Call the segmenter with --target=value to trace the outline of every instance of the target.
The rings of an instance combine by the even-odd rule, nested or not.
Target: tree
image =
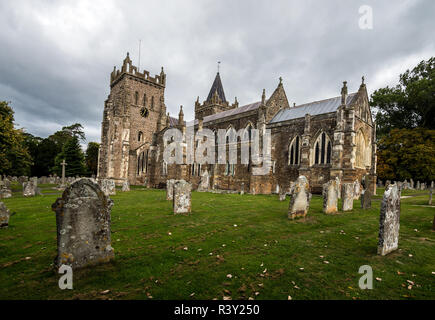
[[[3,101],[0,101],[0,174],[13,175],[18,176],[23,175],[27,175],[30,173],[31,159],[30,155],[24,143],[24,134],[22,129],[15,129],[14,124],[14,112],[7,102]]]
[[[86,174],[86,171],[84,159],[84,155],[79,143],[79,139],[77,136],[73,136],[63,147],[62,152],[57,155],[55,160],[55,164],[54,171],[60,176],[62,171],[61,163],[64,159],[67,164],[65,172],[66,176],[82,176]]]
[[[62,149],[53,141],[47,138],[41,141],[38,146],[37,152],[34,158],[34,164],[32,168],[32,175],[37,176],[47,176],[53,173],[53,168],[55,165],[55,160],[56,156],[60,153]]]
[[[86,163],[88,172],[92,175],[92,174],[96,175],[97,173],[98,162],[99,144],[95,142],[89,142],[86,152]]]
[[[426,61],[422,61],[411,71],[408,70],[399,76],[399,84],[392,88],[388,87],[377,89],[371,96],[370,104],[378,109],[376,116],[379,138],[389,133],[391,129],[395,128],[402,129],[410,129],[418,127],[435,130],[435,56]]]
[[[377,171],[379,178],[392,180],[394,179],[401,180],[410,179],[430,182],[435,179],[435,130],[429,130],[421,128],[415,129],[392,129],[388,136],[382,137],[379,143]]]

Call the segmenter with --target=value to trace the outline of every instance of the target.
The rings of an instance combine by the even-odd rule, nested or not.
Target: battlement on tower
[[[139,80],[148,82],[161,87],[165,87],[166,83],[166,75],[163,70],[163,66],[160,75],[155,75],[154,77],[150,76],[150,72],[145,70],[141,74],[136,66],[133,66],[132,61],[129,56],[129,53],[127,53],[127,57],[124,60],[121,69],[117,69],[114,65],[114,69],[111,74],[110,81],[110,86],[112,87],[122,79],[126,75],[132,76]]]

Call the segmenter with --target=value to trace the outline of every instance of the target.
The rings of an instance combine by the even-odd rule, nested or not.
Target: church
[[[217,72],[206,100],[200,103],[199,96],[195,103],[195,120],[186,122],[182,106],[177,119],[167,113],[165,102],[166,75],[162,67],[160,74],[153,76],[147,71],[140,72],[127,55],[120,70],[115,67],[110,76],[110,92],[104,107],[98,169],[98,179],[113,179],[118,185],[127,180],[133,185],[143,185],[153,188],[164,188],[168,179],[183,179],[192,183],[193,190],[198,187],[203,173],[208,172],[210,190],[241,191],[254,194],[270,194],[289,189],[291,181],[295,181],[300,175],[306,176],[314,193],[320,193],[324,183],[337,178],[343,183],[368,179],[372,182],[376,182],[376,129],[369,106],[367,90],[364,78],[357,92],[349,93],[345,81],[338,96],[299,105],[290,105],[281,78],[273,93],[268,98],[264,90],[259,101],[240,106],[236,98],[232,103],[226,100],[221,77]],[[164,159],[164,132],[174,127],[186,133],[186,126],[193,126],[195,130],[209,129],[215,132],[220,129],[228,130],[257,129],[263,132],[266,128],[271,130],[271,169],[267,175],[253,175],[253,163],[221,164],[167,164]],[[375,193],[376,183],[370,183]],[[240,156],[240,142],[237,148]]]

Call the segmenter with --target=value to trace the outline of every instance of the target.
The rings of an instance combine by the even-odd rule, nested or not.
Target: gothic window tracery
[[[296,136],[292,141],[289,147],[289,165],[299,165],[300,163],[300,137],[298,136]]]
[[[329,164],[331,163],[332,146],[331,141],[327,134],[324,132],[322,132],[315,141],[314,146],[312,153],[313,155],[312,164],[316,165]]]

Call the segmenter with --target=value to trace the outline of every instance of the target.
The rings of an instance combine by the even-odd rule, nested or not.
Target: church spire
[[[217,94],[219,98],[222,102],[226,102],[226,100],[224,90],[222,84],[222,83],[219,72],[218,72],[216,76],[212,86],[209,93],[208,97],[206,101],[209,102],[211,102],[214,95],[217,91]]]

